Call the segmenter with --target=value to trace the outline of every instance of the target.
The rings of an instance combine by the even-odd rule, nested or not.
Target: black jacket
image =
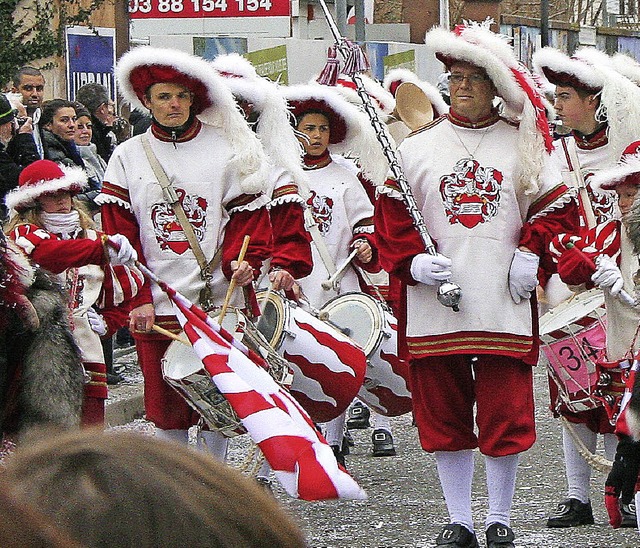
[[[7,193],[17,187],[20,173],[25,166],[35,161],[40,159],[38,153],[35,143],[31,134],[16,134],[6,148],[0,143],[0,221],[4,220],[6,212],[4,205],[4,200]]]

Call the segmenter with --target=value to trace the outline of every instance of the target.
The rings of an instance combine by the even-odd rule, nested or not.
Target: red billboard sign
[[[132,19],[194,18],[245,17],[257,17],[290,16],[290,0],[129,0],[129,14]]]

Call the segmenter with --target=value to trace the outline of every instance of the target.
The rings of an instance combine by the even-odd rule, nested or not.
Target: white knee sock
[[[517,467],[519,459],[519,454],[500,457],[495,457],[485,456],[486,477],[488,494],[489,509],[485,524],[487,528],[494,523],[499,523],[508,526],[510,525],[510,517],[515,487]]]
[[[461,524],[471,531],[474,531],[471,507],[471,492],[474,469],[474,455],[472,450],[463,450],[459,451],[435,451],[435,457],[440,481],[447,506],[451,523]]]
[[[324,434],[327,441],[330,446],[341,446],[345,430],[346,413],[342,413],[341,415],[323,425]]]
[[[214,431],[207,431],[201,430],[198,435],[197,444],[198,449],[206,452],[212,455],[213,457],[222,462],[226,462],[226,457],[229,438],[223,436],[220,432]]]
[[[390,418],[386,416],[380,414],[372,410],[370,411],[374,430],[378,429],[382,429],[387,431],[387,432],[391,433],[391,427]]]
[[[188,445],[188,430],[173,429],[165,430],[156,427],[155,434],[157,438],[178,443],[182,445]]]
[[[568,497],[577,499],[584,503],[589,502],[589,488],[591,473],[591,467],[587,461],[581,456],[573,439],[566,426],[563,426],[563,446],[565,461],[565,466],[568,485]],[[577,435],[582,441],[589,451],[594,452],[596,448],[597,434],[593,432],[584,424],[573,424],[572,422],[571,426]]]

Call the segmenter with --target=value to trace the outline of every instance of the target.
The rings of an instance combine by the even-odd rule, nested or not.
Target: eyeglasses
[[[469,75],[455,73],[449,75],[448,79],[450,84],[458,85],[462,84],[465,79],[472,85],[476,85],[488,81],[489,78],[485,75],[476,73]]]

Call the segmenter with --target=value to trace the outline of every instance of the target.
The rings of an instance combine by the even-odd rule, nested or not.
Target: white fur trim
[[[614,69],[635,83],[636,85],[640,86],[640,64],[636,60],[625,54],[621,53],[617,53],[612,56],[612,61]]]
[[[10,261],[17,267],[15,271],[18,275],[20,285],[26,289],[28,289],[33,283],[35,276],[35,270],[22,250],[11,239],[6,238],[7,253],[11,255]]]
[[[640,173],[640,154],[626,157],[613,167],[606,169],[596,171],[589,179],[589,184],[594,188],[599,190],[602,186],[621,182],[631,175]]]
[[[208,62],[203,59],[177,50],[142,46],[133,49],[123,55],[117,65],[115,71],[118,87],[124,98],[135,108],[144,108],[135,93],[129,79],[131,73],[136,67],[152,65],[170,66],[183,73],[202,82],[206,86],[212,106],[197,115],[203,122],[221,128],[230,141],[235,153],[230,163],[240,177],[242,190],[247,193],[255,193],[266,190],[268,177],[268,164],[263,150],[257,138],[250,129],[237,108],[233,96],[221,77]]]
[[[347,128],[345,139],[339,143],[329,145],[329,149],[332,154],[339,154],[347,157],[356,158],[365,176],[375,184],[382,184],[386,178],[388,171],[388,164],[369,119],[367,115],[349,102],[334,88],[318,84],[305,85],[301,84],[285,88],[284,93],[287,100],[292,101],[301,101],[313,99],[325,102],[334,112],[345,120]]]
[[[470,63],[484,69],[496,88],[499,96],[503,98],[510,110],[520,114],[527,99],[511,72],[509,67],[516,67],[518,63],[506,36],[496,34],[489,30],[489,26],[486,21],[484,24],[472,24],[463,30],[461,36],[440,27],[433,28],[425,35],[425,43],[434,53],[438,53],[451,58]]]
[[[376,187],[376,198],[382,195],[401,201],[404,201],[404,195],[398,190],[385,185],[380,185]]]
[[[605,83],[602,74],[594,70],[593,66],[583,59],[574,58],[570,57],[556,48],[549,47],[545,47],[534,53],[532,60],[534,71],[545,81],[549,81],[544,74],[544,67],[554,72],[562,72],[573,76],[579,81],[591,88],[602,88]]]
[[[218,72],[232,74],[242,78],[260,78],[254,66],[244,57],[237,53],[233,52],[228,54],[219,55],[212,60],[211,63]]]
[[[399,83],[409,82],[417,84],[422,80],[418,77],[415,73],[408,69],[402,68],[396,68],[388,72],[384,79],[382,84],[384,88],[390,92],[391,84],[395,82],[401,82]]]
[[[43,194],[51,194],[63,190],[69,190],[75,187],[80,189],[84,189],[88,186],[86,173],[80,166],[59,166],[65,175],[61,178],[38,182],[19,187],[6,195],[5,203],[8,209],[31,207],[36,206],[36,199]]]

